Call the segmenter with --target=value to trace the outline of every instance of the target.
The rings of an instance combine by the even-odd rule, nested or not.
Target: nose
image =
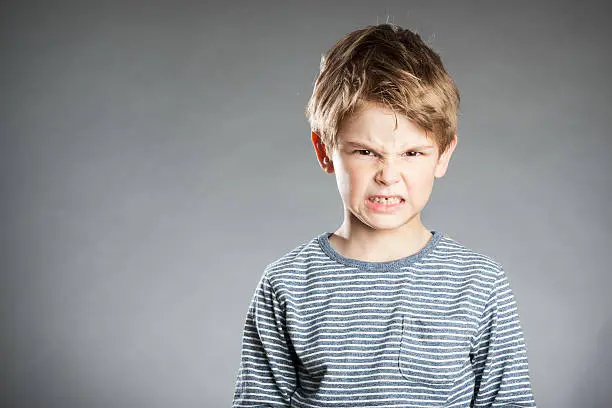
[[[395,163],[391,160],[384,160],[380,165],[380,167],[376,174],[375,180],[379,183],[385,185],[391,185],[396,183],[400,181],[401,177],[401,173],[399,169]]]

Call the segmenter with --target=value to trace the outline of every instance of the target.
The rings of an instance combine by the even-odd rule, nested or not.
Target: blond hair
[[[328,148],[335,149],[337,145],[337,133],[344,120],[357,111],[366,102],[378,103],[398,114],[404,115],[427,132],[428,136],[436,142],[440,152],[445,152],[457,131],[457,119],[459,104],[459,91],[446,71],[438,54],[428,47],[415,32],[390,24],[381,24],[354,31],[348,34],[322,56],[319,75],[316,79],[312,95],[306,108],[306,112],[312,131],[317,133]]]

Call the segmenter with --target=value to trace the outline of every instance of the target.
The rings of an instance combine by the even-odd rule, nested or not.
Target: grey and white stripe
[[[267,266],[249,308],[244,331],[241,363],[234,396],[233,407],[535,407],[530,383],[526,348],[512,291],[502,267],[490,258],[472,251],[439,232],[433,232],[430,242],[420,252],[405,258],[388,262],[366,262],[343,257],[330,246],[327,233],[321,234]]]

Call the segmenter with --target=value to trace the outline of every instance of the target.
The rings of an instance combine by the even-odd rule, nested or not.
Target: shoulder
[[[469,289],[471,299],[478,304],[477,309],[484,313],[489,303],[500,299],[511,300],[512,291],[505,271],[502,264],[490,256],[474,250],[458,242],[447,235],[443,235],[438,244],[427,258],[427,267],[442,271],[445,278],[464,289]]]
[[[462,275],[475,275],[479,278],[488,281],[492,284],[504,278],[505,274],[502,264],[490,256],[474,250],[464,245],[446,234],[442,234],[442,238],[428,256],[428,261],[444,268]]]
[[[264,272],[264,278],[268,280],[272,286],[276,286],[287,280],[300,280],[313,265],[324,263],[330,260],[321,249],[319,242],[320,234],[298,245],[283,255],[266,266]]]

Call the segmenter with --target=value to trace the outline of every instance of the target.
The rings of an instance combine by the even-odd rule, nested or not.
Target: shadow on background
[[[598,333],[595,346],[589,352],[589,358],[581,368],[585,371],[576,385],[573,401],[573,406],[577,407],[592,408],[611,408],[612,402],[612,318],[605,321]]]

